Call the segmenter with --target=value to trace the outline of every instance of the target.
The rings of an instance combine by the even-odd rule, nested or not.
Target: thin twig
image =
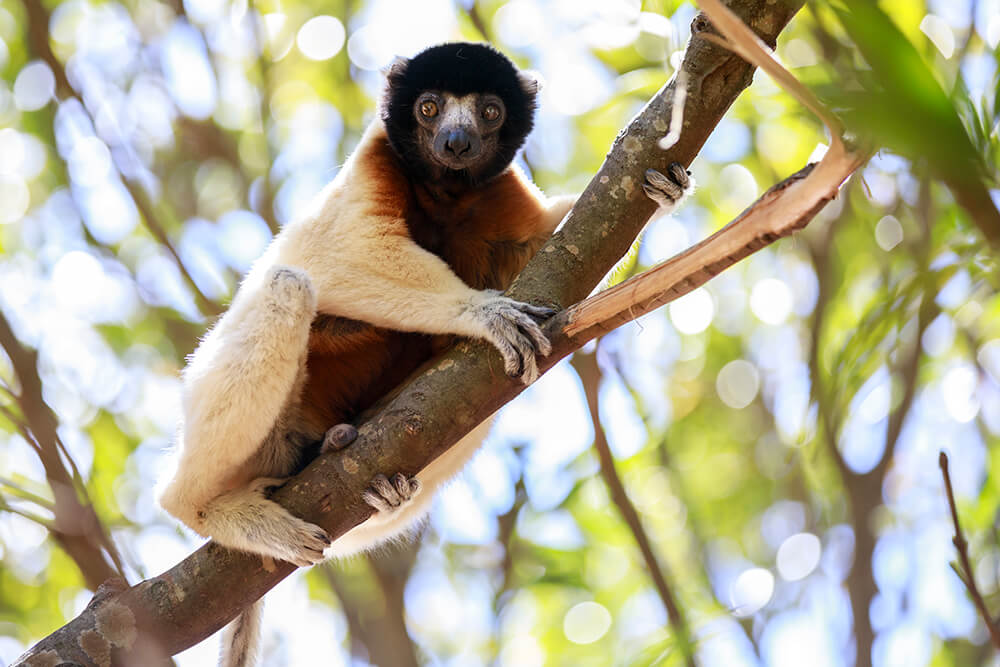
[[[949,462],[947,454],[942,450],[939,456],[939,464],[942,471],[947,498],[955,531],[953,542],[958,554],[964,577],[960,577],[965,585],[978,611],[986,626],[990,636],[991,642],[996,649],[1000,651],[1000,630],[993,619],[979,590],[975,580],[968,553],[968,544],[962,532],[949,471]]]
[[[0,477],[0,484],[9,488],[18,498],[32,502],[46,509],[54,512],[55,508],[54,502],[36,494],[26,489],[22,486],[14,481],[4,477]]]
[[[52,520],[19,508],[12,506],[0,495],[0,510],[17,515],[36,523],[53,532],[56,530],[54,522]]]
[[[628,496],[616,469],[608,441],[599,417],[598,391],[602,373],[596,361],[596,353],[576,353],[570,362],[581,378],[595,432],[594,445],[600,461],[601,473],[612,499],[633,535],[658,593],[667,611],[668,619],[688,666],[694,667],[694,646],[684,614],[674,596],[671,585],[667,580],[664,566],[660,564],[653,550],[652,544],[642,524],[638,513]]]

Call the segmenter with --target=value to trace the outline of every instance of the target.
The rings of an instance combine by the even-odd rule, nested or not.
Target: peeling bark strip
[[[804,227],[826,203],[835,196],[840,186],[866,159],[862,154],[843,152],[842,144],[836,143],[819,164],[811,164],[768,190],[757,201],[721,230],[666,262],[569,308],[557,316],[566,322],[561,332],[580,345],[694,290],[722,271],[767,245]]]
[[[609,269],[623,256],[656,207],[637,187],[648,167],[663,171],[674,160],[688,165],[736,97],[751,81],[753,68],[737,56],[701,37],[712,26],[702,14],[692,22],[692,34],[682,66],[689,80],[681,139],[667,152],[657,145],[668,129],[674,90],[672,82],[662,89],[619,136],[600,171],[590,183],[563,227],[522,272],[511,291],[513,298],[560,305],[572,304],[587,296]],[[498,354],[483,343],[464,342],[432,363],[383,405],[375,417],[360,427],[358,441],[343,450],[321,457],[273,496],[294,513],[327,529],[335,537],[367,519],[372,510],[359,499],[375,474],[391,470],[412,476],[524,388],[505,376]],[[132,616],[120,615],[118,637],[137,636],[142,639],[129,646],[110,645],[115,664],[151,665],[147,649],[153,640],[168,654],[180,652],[209,636],[295,569],[288,563],[262,562],[261,558],[231,551],[209,543],[167,572],[118,593],[97,600],[70,623],[39,642],[16,665],[49,665],[62,661],[85,665],[108,665],[104,651],[87,652],[83,634],[95,627],[98,611],[108,604],[130,608]],[[730,7],[770,45],[805,0],[733,0]],[[583,344],[557,331],[567,321],[559,315],[548,326],[556,349],[544,363],[545,369]],[[706,256],[706,266],[725,259]]]

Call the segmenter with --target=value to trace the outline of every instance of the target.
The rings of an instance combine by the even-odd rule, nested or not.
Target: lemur
[[[161,493],[160,505],[195,531],[225,546],[304,566],[369,548],[408,529],[425,514],[435,489],[459,472],[481,443],[486,427],[476,430],[411,479],[399,474],[379,475],[363,497],[377,513],[333,543],[323,528],[296,518],[267,495],[313,456],[333,426],[350,422],[458,335],[488,340],[501,352],[506,373],[530,384],[539,376],[536,355],[547,355],[551,348],[537,321],[553,313],[548,309],[506,298],[502,293],[568,212],[577,197],[548,198],[511,162],[532,128],[539,82],[491,46],[472,43],[446,43],[392,63],[378,117],[368,127],[350,158],[304,216],[286,225],[246,276],[228,310],[200,343],[183,374],[183,412],[176,471]],[[223,649],[223,665],[253,664],[261,607],[258,601],[231,625]],[[661,206],[672,207],[691,189],[687,172],[675,163],[665,175],[649,170],[644,188]]]

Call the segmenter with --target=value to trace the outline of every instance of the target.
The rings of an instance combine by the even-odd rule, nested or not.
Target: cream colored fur
[[[185,419],[181,432],[177,471],[161,493],[161,506],[192,528],[226,546],[306,565],[322,560],[323,531],[297,518],[266,497],[266,490],[291,472],[295,460],[280,461],[280,453],[257,456],[287,404],[295,400],[310,327],[317,312],[360,320],[391,329],[439,334],[457,334],[490,340],[503,352],[510,371],[510,346],[525,346],[516,330],[533,327],[536,346],[546,352],[548,342],[529,315],[531,308],[491,291],[473,290],[454,274],[443,260],[412,242],[403,219],[378,213],[376,185],[355,162],[370,142],[385,141],[385,129],[378,120],[369,127],[352,157],[320,196],[309,214],[285,227],[246,277],[230,308],[197,348],[184,374],[183,402]],[[419,476],[424,490],[385,517],[384,511],[341,538],[330,552],[343,555],[372,545],[408,528],[423,512],[437,486],[457,473],[478,447],[482,434],[458,444]],[[569,198],[551,199],[549,218],[553,230],[573,203]],[[533,353],[526,355],[523,379],[528,383],[538,377]]]

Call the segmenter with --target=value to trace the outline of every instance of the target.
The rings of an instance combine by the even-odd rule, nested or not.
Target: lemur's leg
[[[301,566],[318,562],[329,539],[323,529],[297,518],[267,497],[267,490],[293,471],[300,450],[288,440],[283,424],[301,392],[310,326],[315,314],[316,297],[307,274],[296,269],[275,266],[242,286],[230,309],[197,350],[185,374],[185,421],[179,467],[161,497],[162,506],[201,534],[210,536],[222,545],[292,562]]]
[[[660,205],[660,215],[666,215],[677,209],[686,197],[694,190],[695,184],[694,180],[680,163],[675,162],[668,166],[667,175],[649,168],[645,173],[645,180],[643,188],[648,197]]]

